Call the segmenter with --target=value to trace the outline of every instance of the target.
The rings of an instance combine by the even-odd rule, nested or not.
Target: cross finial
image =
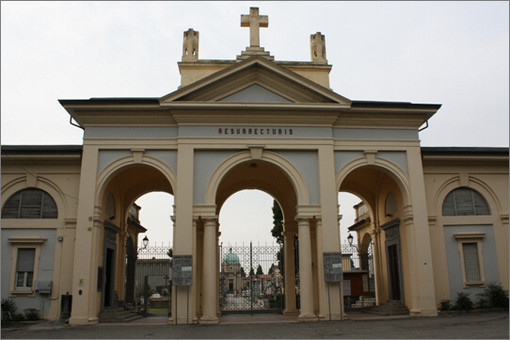
[[[255,7],[250,7],[250,15],[241,15],[241,27],[250,27],[250,47],[260,47],[260,43],[259,28],[262,27],[268,27],[268,15],[259,15],[259,8]]]

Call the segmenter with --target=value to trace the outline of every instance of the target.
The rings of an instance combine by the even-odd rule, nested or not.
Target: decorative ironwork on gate
[[[165,246],[162,242],[161,246],[155,245],[148,247],[138,249],[136,264],[135,285],[135,301],[139,308],[143,309],[146,315],[149,311],[154,314],[153,310],[162,310],[167,309],[170,313],[171,299],[171,272],[172,264],[171,259],[170,246]]]
[[[283,253],[283,248],[277,245],[254,246],[251,242],[248,246],[226,245],[220,245],[220,307],[222,313],[242,313],[281,312],[283,308],[284,295],[283,288],[283,269],[278,257],[279,252]]]

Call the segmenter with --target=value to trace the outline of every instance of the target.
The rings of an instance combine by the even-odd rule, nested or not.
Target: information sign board
[[[324,278],[326,282],[340,282],[342,279],[342,257],[340,252],[331,252],[329,253],[323,253],[324,265]]]
[[[172,286],[192,286],[192,255],[175,255],[172,260]]]

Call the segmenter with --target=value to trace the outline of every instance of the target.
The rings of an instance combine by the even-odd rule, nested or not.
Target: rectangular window
[[[462,243],[463,252],[464,258],[464,265],[465,269],[466,281],[470,282],[475,281],[479,281],[481,280],[478,254],[478,250],[477,243]]]
[[[463,232],[453,235],[458,242],[458,247],[460,258],[460,262],[464,286],[481,285],[485,284],[485,274],[483,265],[482,248],[482,241],[485,236],[485,233],[473,232]]]
[[[35,258],[35,248],[18,248],[18,254],[16,268],[16,289],[31,289],[33,284],[33,278]]]

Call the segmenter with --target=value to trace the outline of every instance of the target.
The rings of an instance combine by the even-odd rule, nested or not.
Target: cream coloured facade
[[[200,60],[199,55],[199,34],[191,29],[184,33],[182,61],[178,62],[182,82],[178,89],[160,98],[103,98],[59,100],[65,110],[84,131],[83,146],[2,146],[2,297],[14,297],[20,306],[43,306],[43,317],[59,319],[61,295],[72,294],[71,324],[95,324],[102,310],[125,300],[126,251],[136,245],[137,234],[129,226],[129,211],[137,198],[151,191],[165,191],[175,196],[173,239],[173,255],[192,255],[192,286],[173,287],[171,323],[217,323],[221,315],[219,308],[219,211],[228,197],[241,189],[259,189],[273,196],[281,206],[284,218],[285,260],[285,313],[297,314],[300,321],[335,320],[343,318],[339,282],[325,282],[323,253],[340,253],[338,191],[356,193],[370,210],[368,222],[356,230],[362,243],[371,239],[374,247],[376,299],[379,304],[392,300],[401,301],[414,316],[435,316],[441,299],[453,299],[457,291],[474,292],[490,282],[500,282],[508,291],[508,149],[452,148],[422,148],[418,131],[441,107],[437,104],[418,104],[403,102],[367,102],[347,99],[329,89],[329,72],[333,66],[327,64],[325,38],[320,32],[310,35],[311,61],[302,62],[278,61],[260,46],[259,27],[268,27],[268,18],[252,8],[249,15],[241,17],[241,25],[250,29],[250,45],[233,60]],[[42,190],[54,199],[58,214],[49,218],[4,214],[5,207],[17,193],[33,188]],[[443,216],[448,195],[457,189],[481,194],[490,212]],[[18,260],[20,249],[35,249],[32,286],[18,280],[25,271]],[[298,237],[300,309],[296,305],[295,290],[294,236]],[[52,281],[51,291],[45,294],[35,289],[35,281]],[[473,258],[477,259],[478,277],[472,268]],[[19,211],[23,210],[23,199],[19,199]]]

